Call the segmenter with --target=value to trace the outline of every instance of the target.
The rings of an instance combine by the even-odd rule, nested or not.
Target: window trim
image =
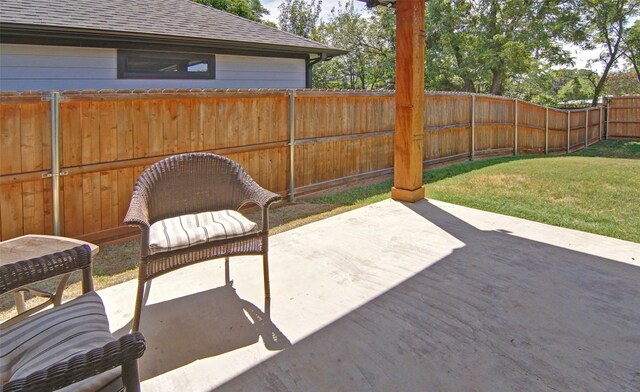
[[[124,50],[118,49],[117,54],[118,59],[117,64],[117,75],[118,79],[161,79],[184,80],[192,80],[215,79],[215,72],[216,68],[215,55],[210,53],[184,52],[170,52],[137,50]],[[192,72],[194,73],[182,72],[169,73],[161,72],[131,72],[126,70],[127,60],[131,57],[148,57],[162,59],[191,59],[195,57],[206,59],[209,61],[209,70],[206,72]]]

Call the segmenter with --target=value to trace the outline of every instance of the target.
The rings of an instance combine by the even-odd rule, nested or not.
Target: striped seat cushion
[[[151,225],[149,236],[149,253],[154,254],[188,247],[208,242],[241,236],[249,233],[255,229],[256,223],[249,220],[237,211],[231,209],[178,216],[159,221]]]
[[[55,308],[46,310],[8,327],[0,328],[0,379],[1,383],[24,378],[36,371],[44,369],[58,362],[66,360],[77,354],[84,353],[115,340],[109,331],[108,321],[102,301],[95,292],[90,292]],[[120,375],[120,367],[113,370],[77,383],[65,389],[74,391],[95,390],[107,384]]]

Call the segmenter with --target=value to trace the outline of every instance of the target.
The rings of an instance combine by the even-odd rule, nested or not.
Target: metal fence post
[[[471,99],[472,97],[471,104],[471,152],[470,159],[474,161],[475,155],[475,104],[476,98],[475,94],[471,94]]]
[[[517,155],[518,151],[518,99],[515,99],[514,104],[515,108],[514,119],[514,150],[513,155]]]
[[[567,154],[571,153],[570,152],[570,145],[571,125],[571,112],[569,109],[567,112]]]
[[[548,145],[549,127],[549,108],[547,107],[545,107],[545,155],[548,155]]]
[[[289,191],[288,200],[290,203],[295,201],[295,163],[294,159],[295,147],[295,99],[296,95],[295,90],[289,90],[289,143],[290,165],[289,169],[290,171]]]
[[[59,128],[60,123],[59,118],[60,93],[56,91],[52,91],[48,99],[50,102],[51,137],[51,172],[42,176],[45,177],[51,177],[52,181],[52,213],[53,235],[61,235],[61,223],[60,200],[60,176],[66,174],[66,172],[62,173],[60,171],[59,142],[60,131]]]

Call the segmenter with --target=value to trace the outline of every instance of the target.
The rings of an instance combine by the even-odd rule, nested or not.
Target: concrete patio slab
[[[191,266],[155,279],[140,323],[149,345],[140,363],[143,391],[208,391],[212,390],[253,391],[637,391],[640,386],[640,244],[579,232],[435,201],[404,204],[388,200],[273,236],[270,251],[272,300],[264,304],[260,257],[239,257],[231,260],[232,285],[225,285],[222,259]],[[122,333],[129,328],[135,295],[135,281],[101,290],[114,332]]]

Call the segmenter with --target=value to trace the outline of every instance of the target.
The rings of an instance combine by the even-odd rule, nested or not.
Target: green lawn
[[[427,197],[457,204],[560,226],[632,241],[640,242],[640,141],[604,141],[579,152],[566,156],[549,157],[537,156],[504,157],[458,164],[425,172]],[[365,204],[388,198],[391,181],[373,186],[353,189],[333,196],[324,197],[313,201],[319,203],[333,203],[346,205]]]

